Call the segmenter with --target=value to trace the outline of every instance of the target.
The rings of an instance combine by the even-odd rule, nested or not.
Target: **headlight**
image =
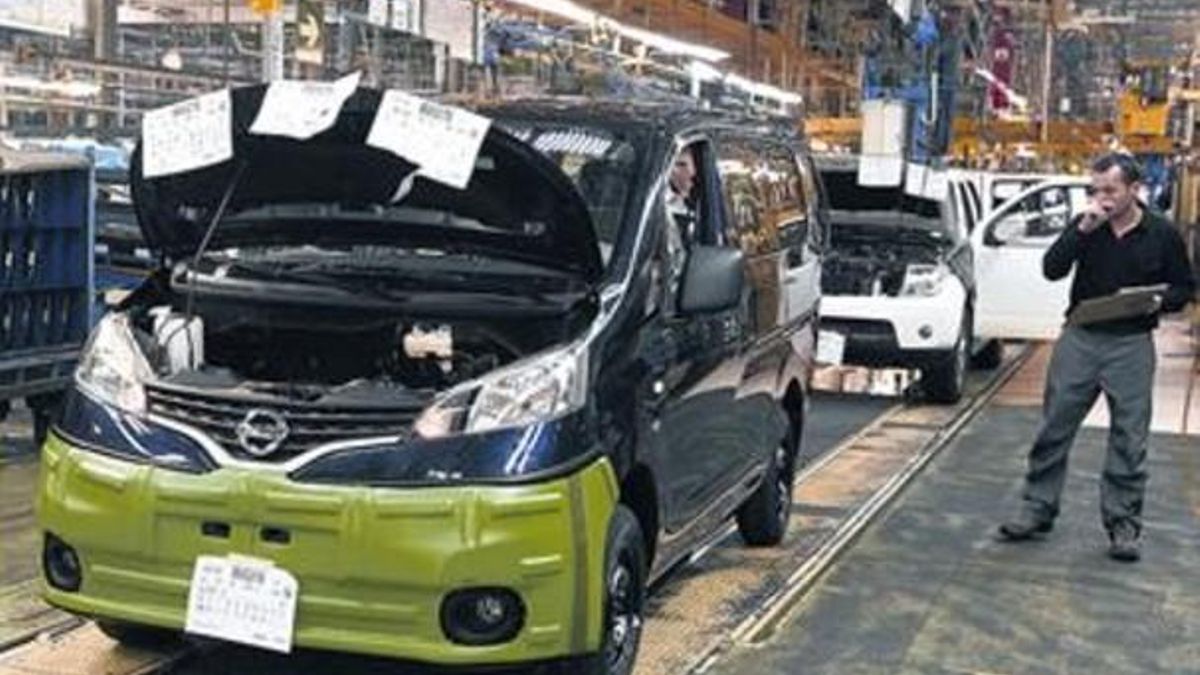
[[[184,435],[138,416],[95,401],[81,389],[69,392],[56,430],[66,441],[84,449],[125,459],[147,463],[164,468],[200,474],[213,469],[215,465],[199,443]]]
[[[944,283],[950,272],[949,268],[943,263],[936,264],[909,264],[906,269],[900,295],[905,296],[930,296],[937,295],[942,289]]]
[[[143,383],[151,379],[153,373],[133,336],[127,315],[113,312],[101,320],[85,348],[76,372],[76,381],[80,389],[102,402],[125,412],[140,415],[146,411],[146,398]]]
[[[499,429],[525,426],[558,418],[580,409],[586,402],[588,366],[586,346],[575,345],[536,356],[491,373],[484,377],[451,390],[426,410],[415,425],[416,432],[426,438],[436,438],[457,433],[479,433]]]

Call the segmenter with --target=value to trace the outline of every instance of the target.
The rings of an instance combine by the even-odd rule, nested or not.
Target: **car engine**
[[[823,292],[833,295],[872,296],[897,296],[901,291],[908,265],[922,263],[933,264],[941,260],[941,249],[935,245],[890,241],[884,240],[880,237],[839,237],[835,235],[833,249],[827,254],[823,268]]]

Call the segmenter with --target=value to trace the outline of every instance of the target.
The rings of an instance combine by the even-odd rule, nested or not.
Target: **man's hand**
[[[1092,232],[1098,228],[1107,221],[1107,213],[1099,204],[1093,201],[1088,206],[1078,224],[1078,228],[1081,233],[1087,234]]]

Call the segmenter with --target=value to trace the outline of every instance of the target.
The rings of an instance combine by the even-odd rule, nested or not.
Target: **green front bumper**
[[[242,554],[267,559],[297,576],[300,589],[295,636],[297,646],[387,656],[443,664],[510,663],[598,651],[602,627],[602,574],[607,526],[619,494],[611,464],[603,458],[564,478],[529,485],[398,489],[302,485],[276,474],[240,469],[221,469],[205,475],[184,474],[115,459],[72,447],[53,437],[44,448],[37,507],[40,526],[75,548],[83,562],[84,579],[80,592],[61,592],[42,582],[49,603],[82,614],[182,630],[193,563],[198,555]],[[470,647],[448,642],[439,624],[441,598],[457,588],[498,585],[516,590],[527,606],[525,627],[513,641],[496,646]],[[263,527],[289,530],[291,541],[282,545],[262,540]],[[228,538],[205,535],[204,523],[228,524]]]

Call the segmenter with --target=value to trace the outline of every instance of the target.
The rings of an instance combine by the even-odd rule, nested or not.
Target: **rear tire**
[[[154,649],[169,646],[179,642],[182,638],[179,633],[166,629],[156,627],[111,620],[97,620],[96,624],[100,631],[113,640],[124,646],[142,649]]]
[[[773,546],[780,544],[785,536],[792,508],[793,496],[793,487],[800,435],[794,421],[786,436],[772,453],[763,480],[757,489],[737,511],[736,518],[739,533],[745,544],[756,547]]]

